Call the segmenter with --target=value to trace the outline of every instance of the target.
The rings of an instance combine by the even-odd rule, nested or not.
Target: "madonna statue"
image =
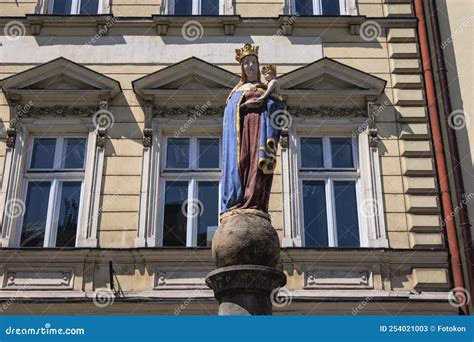
[[[223,141],[223,165],[221,185],[221,214],[234,209],[256,209],[267,213],[274,169],[276,165],[276,154],[281,130],[272,123],[272,114],[283,110],[284,106],[280,94],[267,92],[267,86],[261,82],[258,55],[258,47],[247,43],[240,49],[236,49],[236,60],[241,64],[241,80],[234,88],[228,98],[224,114]],[[277,70],[270,65],[264,71],[272,70],[274,78]]]

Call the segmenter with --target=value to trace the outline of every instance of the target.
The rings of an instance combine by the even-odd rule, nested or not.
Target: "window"
[[[223,0],[170,0],[170,14],[179,15],[218,15],[222,13],[221,8],[223,8]]]
[[[218,226],[219,210],[220,147],[220,142],[219,138],[199,137],[193,137],[177,138],[165,137],[163,164],[161,175],[162,181],[162,196],[163,200],[158,202],[162,207],[162,219],[161,246],[178,247],[192,246],[209,247],[214,233]]]
[[[336,15],[340,15],[346,13],[345,6],[346,8],[346,0],[292,0],[291,6],[292,8],[292,13],[304,16],[319,15],[329,15],[327,16]]]
[[[26,181],[25,210],[21,224],[20,247],[76,247],[76,240],[83,185],[86,153],[86,137],[55,137],[43,136],[41,137],[32,137],[32,142],[29,148],[29,158],[25,174]]]
[[[71,14],[90,15],[95,15],[101,13],[101,6],[102,0],[52,0],[48,2],[48,14],[67,15]]]
[[[299,172],[300,202],[302,214],[302,224],[304,228],[301,234],[303,245],[309,247],[359,247],[361,243],[361,229],[360,218],[358,214],[359,181],[358,156],[355,138],[347,137],[334,137],[322,136],[320,137],[300,137],[299,142]]]

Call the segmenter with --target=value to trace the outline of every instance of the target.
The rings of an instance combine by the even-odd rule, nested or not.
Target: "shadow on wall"
[[[71,45],[83,45],[102,46],[125,45],[127,43],[123,35],[114,35],[112,36],[100,36],[97,40],[88,36],[34,36],[38,46]],[[181,36],[162,36],[164,37],[159,37],[165,45],[184,45],[217,44],[222,44],[222,37],[218,36],[212,37],[203,37],[192,41]],[[239,44],[243,44],[247,43],[256,44],[256,43],[251,36],[233,36],[231,37],[226,37],[226,43]],[[308,40],[308,37],[284,37],[293,45],[314,45],[314,40]]]
[[[53,36],[55,37],[47,36],[35,36],[35,39],[39,47],[40,46],[68,45],[81,45],[102,46],[123,45],[127,44],[123,36],[100,36],[97,40],[95,37],[83,36],[66,36]]]

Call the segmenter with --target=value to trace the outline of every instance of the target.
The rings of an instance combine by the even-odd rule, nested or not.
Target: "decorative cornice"
[[[186,116],[190,117],[194,116],[198,117],[203,115],[206,116],[223,116],[225,106],[214,107],[198,106],[169,107],[164,107],[161,106],[153,108],[153,116],[173,117],[174,116]]]
[[[344,117],[367,117],[367,109],[363,107],[335,107],[329,106],[307,107],[290,107],[286,108],[288,112],[295,116],[306,116],[329,117],[337,117],[335,118]]]

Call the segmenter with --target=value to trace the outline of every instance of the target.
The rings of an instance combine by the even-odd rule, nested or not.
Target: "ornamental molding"
[[[205,282],[205,279],[208,272],[204,270],[172,270],[174,271],[156,269],[154,273],[154,281],[153,290],[187,290],[194,289],[209,290]]]
[[[373,288],[372,270],[368,269],[362,269],[342,268],[336,267],[334,268],[323,268],[308,270],[304,273],[304,289],[356,289],[358,288],[369,289]]]
[[[363,107],[346,107],[344,108],[332,106],[304,107],[299,107],[291,106],[286,108],[288,112],[295,116],[308,116],[331,117],[367,117],[367,109]],[[173,107],[159,106],[153,108],[153,116],[170,117],[182,116],[187,117],[212,116],[223,116],[225,106],[214,107],[198,106],[191,106]]]
[[[209,116],[223,116],[225,106],[213,107],[201,106],[197,105],[197,106],[168,107],[159,106],[153,108],[153,116],[170,117],[181,116],[190,117]]]
[[[330,106],[307,107],[291,106],[287,107],[287,111],[296,117],[301,116],[331,117],[337,117],[335,118],[344,117],[367,117],[367,109],[363,107],[345,107],[345,108]]]
[[[53,106],[37,107],[32,106],[28,110],[24,110],[24,106],[19,106],[22,116],[30,117],[41,116],[52,116],[67,117],[71,116],[78,117],[86,117],[91,116],[98,110],[98,106],[73,106],[75,107],[68,106],[64,106],[57,105]]]
[[[33,290],[68,289],[72,289],[73,286],[74,274],[73,270],[68,268],[64,270],[48,270],[50,269],[42,270],[10,269],[5,272],[2,289],[8,289]]]

